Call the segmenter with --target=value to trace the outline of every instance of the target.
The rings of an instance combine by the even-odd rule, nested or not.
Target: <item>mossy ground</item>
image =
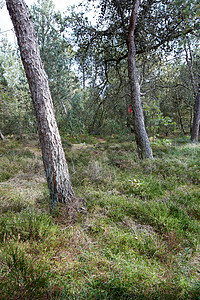
[[[50,212],[48,191],[42,164],[38,141],[33,139],[17,140],[13,138],[6,143],[0,141],[0,299],[200,299],[200,248],[199,244],[200,228],[200,147],[190,143],[188,139],[160,140],[152,141],[154,161],[138,161],[135,145],[131,136],[123,137],[109,137],[104,140],[92,137],[83,136],[76,138],[62,137],[73,185],[78,198],[82,199],[77,212],[66,210],[64,205],[58,205],[52,215]]]

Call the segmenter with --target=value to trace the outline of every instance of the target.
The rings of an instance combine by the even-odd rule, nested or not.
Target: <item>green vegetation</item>
[[[0,133],[7,141],[0,140],[0,299],[185,299],[200,299],[200,248],[199,244],[200,228],[200,178],[199,143],[193,144],[189,140],[197,141],[198,137],[190,137],[195,116],[199,116],[199,91],[200,78],[199,25],[200,8],[199,1],[142,1],[136,23],[135,37],[137,74],[140,85],[145,124],[155,159],[139,161],[133,133],[137,105],[133,105],[127,63],[127,38],[134,1],[85,1],[77,7],[68,7],[64,13],[56,11],[53,2],[49,0],[38,0],[30,9],[39,44],[41,56],[49,82],[57,122],[61,135],[73,188],[77,197],[70,205],[59,204],[52,212],[37,133],[37,125],[29,88],[20,58],[18,47],[10,44],[6,36],[1,35],[0,56]],[[96,24],[89,19],[92,14],[96,16]]]
[[[199,247],[200,225],[200,164],[199,160],[200,146],[189,143],[188,138],[153,140],[152,145],[155,157],[154,161],[138,161],[134,142],[131,135],[124,137],[108,137],[104,139],[82,136],[72,139],[63,138],[73,186],[78,197],[77,202],[69,208],[59,204],[51,215],[49,209],[49,197],[37,140],[31,139],[17,140],[11,137],[6,144],[0,141],[0,299],[200,299],[199,271],[200,273]]]

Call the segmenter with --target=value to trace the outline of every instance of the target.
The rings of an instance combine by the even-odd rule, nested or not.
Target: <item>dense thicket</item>
[[[100,1],[97,6],[95,1],[88,1],[93,3],[96,11],[98,20],[97,25],[93,25],[82,14],[78,15],[73,12],[66,20],[67,25],[72,24],[74,32],[73,41],[77,48],[77,58],[82,76],[83,86],[85,86],[85,82],[91,82],[92,90],[96,90],[95,96],[91,93],[90,101],[94,111],[89,128],[91,133],[101,133],[106,123],[111,123],[116,132],[120,130],[123,131],[126,127],[126,124],[129,129],[133,122],[131,114],[128,114],[128,107],[131,103],[127,67],[127,54],[128,56],[127,44],[129,24],[129,20],[133,5],[133,1]],[[165,81],[175,64],[178,70],[183,68],[186,64],[183,58],[185,56],[184,47],[185,40],[188,35],[190,41],[192,37],[197,36],[197,39],[192,40],[192,47],[198,57],[198,51],[195,51],[195,46],[198,42],[199,24],[198,22],[199,6],[197,2],[173,1],[141,1],[135,32],[135,41],[137,56],[138,75],[143,98],[147,128],[150,134],[160,128],[159,133],[164,134],[169,131],[174,131],[174,122],[178,123],[178,129],[183,130],[182,121],[184,115],[190,115],[188,110],[183,112],[176,108],[176,116],[169,116],[170,110],[163,107],[162,102],[171,102],[171,95],[174,91],[173,86],[176,86],[177,75],[175,73],[166,86],[161,81]],[[184,88],[190,90],[192,89],[189,71],[188,76],[183,81],[187,81],[186,85],[181,83],[177,87],[183,87],[182,92],[185,96]],[[152,111],[156,110],[154,119],[152,123]],[[163,94],[168,98],[163,100]],[[191,126],[191,121],[185,127]],[[185,107],[190,100],[191,100],[187,99]],[[121,122],[119,122],[119,115]]]
[[[42,59],[48,76],[57,119],[59,127],[62,131],[70,134],[87,133],[100,135],[121,134],[131,133],[134,129],[131,109],[130,92],[127,63],[127,37],[132,1],[102,1],[98,3],[90,0],[86,6],[91,6],[92,14],[96,16],[96,22],[90,22],[84,6],[77,9],[73,8],[63,15],[55,11],[52,1],[41,0],[32,6],[31,12],[38,38]],[[199,67],[199,5],[197,1],[152,1],[142,1],[135,30],[135,43],[137,52],[136,61],[140,86],[146,129],[149,136],[177,134],[190,134],[194,118],[195,88],[198,89],[199,81],[198,71]],[[36,132],[37,128],[34,116],[27,85],[17,51],[4,39],[0,50],[1,76],[0,129],[4,135],[11,134],[21,134],[31,132]]]

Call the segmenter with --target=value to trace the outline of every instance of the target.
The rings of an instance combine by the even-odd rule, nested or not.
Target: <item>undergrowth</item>
[[[84,199],[82,208],[72,216],[63,204],[58,205],[54,212],[50,214],[48,191],[37,141],[26,140],[26,146],[23,141],[12,139],[6,143],[0,142],[0,299],[200,299],[199,273],[200,269],[199,243],[200,229],[200,165],[199,160],[200,150],[199,145],[190,144],[188,139],[152,140],[154,160],[138,161],[135,145],[132,137],[108,137],[104,139],[85,136],[70,138],[66,136],[63,140],[73,186],[78,197]]]

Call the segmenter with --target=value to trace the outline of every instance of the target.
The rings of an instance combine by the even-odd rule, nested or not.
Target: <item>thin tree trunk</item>
[[[193,121],[191,131],[191,140],[193,143],[197,143],[198,141],[199,134],[200,120],[200,65],[199,63],[198,76],[198,82],[195,81],[195,77],[193,71],[193,56],[189,43],[188,45],[190,57],[188,55],[188,51],[185,44],[186,61],[189,69],[191,81],[193,89],[194,99],[194,106]]]
[[[54,207],[56,202],[61,202],[68,203],[73,199],[74,195],[69,176],[68,169],[55,117],[54,112],[53,104],[49,88],[48,80],[40,57],[39,49],[33,23],[26,4],[25,4],[24,0],[6,0],[7,7],[14,27],[17,38],[21,56],[31,92],[33,102],[35,110],[42,153],[43,161],[52,202],[52,206]]]
[[[61,97],[60,96],[60,100],[63,108],[64,113],[67,119],[68,117],[69,121],[69,125],[72,135],[74,131],[73,129],[73,126],[72,126],[70,118],[69,118],[67,110],[65,105]]]
[[[199,134],[200,118],[200,91],[195,99],[194,112],[192,128],[191,133],[191,141],[195,143],[199,142],[198,141]]]
[[[6,141],[6,139],[2,133],[0,129],[0,137],[5,143]]]
[[[195,97],[194,110],[193,120],[191,134],[191,141],[195,143],[199,142],[198,141],[199,134],[200,120],[200,65],[199,67],[199,72],[198,77],[199,75],[199,81],[197,86],[195,90],[196,90],[194,94]]]
[[[178,98],[177,94],[176,96],[177,104],[176,102],[177,106],[176,104],[177,108],[177,111],[179,120],[180,126],[184,135],[186,135],[186,132],[184,128],[183,121],[180,109],[179,109],[181,102],[182,101]]]
[[[149,140],[146,131],[145,127],[143,111],[141,102],[140,87],[137,75],[136,60],[136,51],[134,39],[134,35],[135,27],[139,5],[139,0],[135,0],[134,6],[131,17],[130,22],[128,40],[128,72],[131,90],[131,102],[133,109],[134,126],[136,141],[137,145],[138,155],[140,159],[146,158],[153,159],[153,155]]]
[[[186,135],[186,133],[184,127],[182,118],[180,110],[178,108],[177,112],[178,110],[178,115],[181,128],[184,135]]]
[[[98,113],[102,105],[103,105],[105,100],[102,100],[98,105],[98,106],[93,117],[93,121],[91,126],[89,130],[89,133],[93,135],[94,133],[95,135],[94,130],[95,124],[97,120]]]

